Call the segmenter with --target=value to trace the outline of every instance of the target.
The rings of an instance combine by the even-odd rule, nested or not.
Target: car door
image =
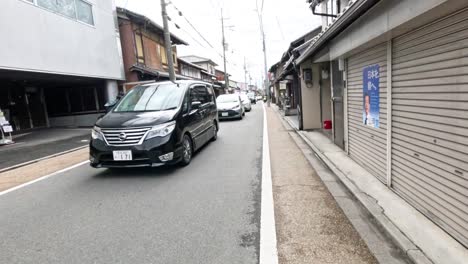
[[[217,109],[215,94],[212,87],[211,86],[207,86],[208,98],[207,100],[209,101],[207,117],[208,123],[207,123],[210,129],[213,124],[214,126],[214,122],[217,122],[218,118],[218,114]]]
[[[203,108],[203,101],[202,94],[198,86],[193,86],[189,88],[189,109],[187,115],[188,126],[194,142],[194,148],[197,148],[203,144],[202,140],[201,140],[203,133],[205,129],[205,114]],[[200,104],[196,109],[193,102],[199,102]]]

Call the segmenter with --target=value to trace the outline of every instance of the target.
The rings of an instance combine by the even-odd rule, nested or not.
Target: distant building
[[[179,72],[181,75],[189,78],[194,79],[201,80],[202,78],[202,73],[201,73],[204,68],[198,65],[189,62],[181,58],[178,58]]]
[[[218,66],[215,62],[210,59],[193,55],[188,55],[190,56],[181,56],[180,58],[191,63],[198,65],[204,68],[206,74],[214,75],[215,77],[216,71],[215,67]]]
[[[132,83],[141,81],[156,80],[169,80],[168,65],[166,50],[164,44],[164,31],[162,27],[143,15],[131,11],[123,8],[118,8],[118,20],[121,39],[125,72],[125,78],[128,85],[126,88],[131,87]],[[171,40],[173,45],[172,52],[172,57],[174,64],[177,79],[189,79],[179,74],[179,69],[177,57],[177,49],[175,45],[187,45],[187,43],[171,33]]]

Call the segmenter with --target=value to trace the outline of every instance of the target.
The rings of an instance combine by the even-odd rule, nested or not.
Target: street
[[[468,264],[468,0],[413,1],[409,0],[304,0],[300,1],[238,0],[157,0],[2,0],[0,31],[5,36],[0,43],[0,264],[124,263],[141,264]]]
[[[86,164],[1,196],[0,201],[0,249],[1,263],[257,263],[259,248],[260,194],[263,113],[262,104],[256,104],[242,121],[221,121],[218,140],[203,147],[194,157],[190,166],[178,167],[112,170],[92,168]]]

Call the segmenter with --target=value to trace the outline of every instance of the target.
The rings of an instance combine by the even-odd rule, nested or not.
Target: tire
[[[184,149],[182,159],[180,163],[182,166],[186,166],[189,165],[192,159],[193,153],[193,143],[190,137],[186,134],[183,139],[183,147]]]
[[[217,139],[217,134],[218,130],[219,130],[217,125],[215,121],[212,127],[214,128],[214,134],[212,138],[211,137],[211,141],[216,141]]]

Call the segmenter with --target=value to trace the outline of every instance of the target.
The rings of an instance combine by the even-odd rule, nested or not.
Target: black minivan
[[[174,82],[158,82],[137,86],[132,89],[120,100],[115,104],[109,112],[97,121],[92,131],[92,136],[90,144],[90,165],[95,168],[108,167],[154,167],[169,164],[181,163],[183,165],[189,164],[195,151],[211,140],[216,140],[219,126],[215,96],[212,86],[207,83],[195,81],[178,81]]]

